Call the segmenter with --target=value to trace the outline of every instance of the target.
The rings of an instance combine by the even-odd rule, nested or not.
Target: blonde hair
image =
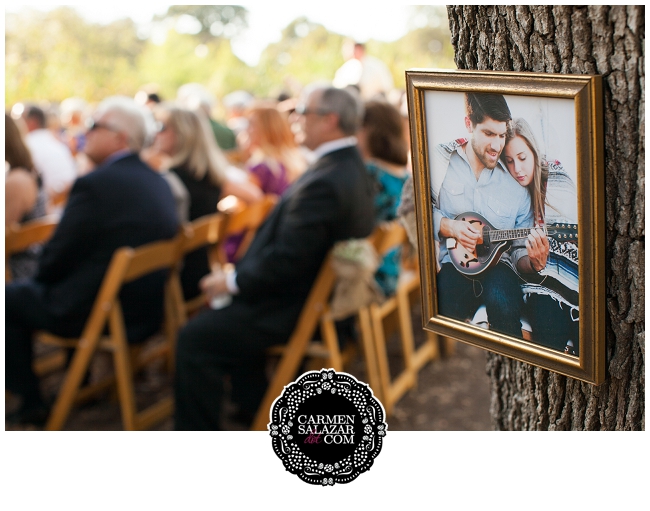
[[[269,166],[274,173],[280,169],[277,164],[281,164],[286,168],[290,182],[296,179],[305,169],[306,163],[299,150],[287,118],[273,105],[259,104],[250,108],[248,112],[249,118],[255,118],[259,123],[260,141],[254,152],[253,160],[275,160],[276,165],[271,161]]]
[[[542,157],[534,135],[530,126],[523,118],[518,118],[512,121],[510,129],[507,136],[506,145],[513,139],[518,136],[522,138],[533,154],[534,158],[534,165],[533,178],[527,187],[530,193],[534,218],[541,219],[544,223],[545,215],[546,195],[546,186],[548,179],[548,164],[545,158]],[[502,158],[505,165],[505,149],[502,153]]]
[[[170,104],[164,104],[160,107],[166,129],[172,129],[176,136],[176,141],[173,154],[170,161],[170,168],[184,167],[195,179],[200,181],[207,175],[209,179],[214,185],[219,186],[224,182],[226,170],[229,164],[226,158],[217,144],[207,118],[202,112],[191,110]]]

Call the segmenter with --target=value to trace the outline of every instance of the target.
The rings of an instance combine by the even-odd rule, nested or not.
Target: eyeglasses
[[[298,114],[304,116],[311,114],[320,115],[325,115],[332,112],[329,110],[320,108],[312,109],[307,108],[305,105],[297,105],[295,111]]]
[[[86,128],[88,132],[93,131],[97,129],[105,129],[109,131],[115,132],[117,133],[123,131],[114,127],[104,123],[98,122],[91,118],[86,121]]]

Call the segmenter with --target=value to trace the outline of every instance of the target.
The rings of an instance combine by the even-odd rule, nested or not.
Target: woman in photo
[[[579,353],[578,247],[575,243],[558,241],[549,237],[549,247],[526,245],[530,258],[543,259],[548,250],[545,267],[539,272],[521,274],[525,281],[522,285],[525,304],[524,313],[530,323],[534,342],[574,355]],[[575,185],[558,160],[546,160],[542,155],[529,124],[522,117],[512,121],[512,130],[502,153],[502,159],[514,179],[529,190],[536,227],[551,226],[556,223],[577,224],[577,193]]]

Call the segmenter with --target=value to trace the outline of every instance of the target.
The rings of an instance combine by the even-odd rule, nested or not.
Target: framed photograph
[[[419,248],[424,329],[594,384],[600,384],[605,378],[605,277],[604,152],[601,78],[597,76],[478,71],[406,70],[412,147],[415,200]]]

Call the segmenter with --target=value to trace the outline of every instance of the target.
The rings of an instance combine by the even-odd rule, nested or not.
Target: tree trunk
[[[456,63],[459,69],[500,70],[603,75],[606,201],[607,377],[605,383],[598,387],[492,353],[487,354],[487,371],[491,381],[491,412],[494,429],[502,430],[645,430],[645,387],[644,364],[645,351],[644,290],[644,168],[645,164],[644,127],[644,45],[645,41],[644,6],[449,6],[448,12]]]

